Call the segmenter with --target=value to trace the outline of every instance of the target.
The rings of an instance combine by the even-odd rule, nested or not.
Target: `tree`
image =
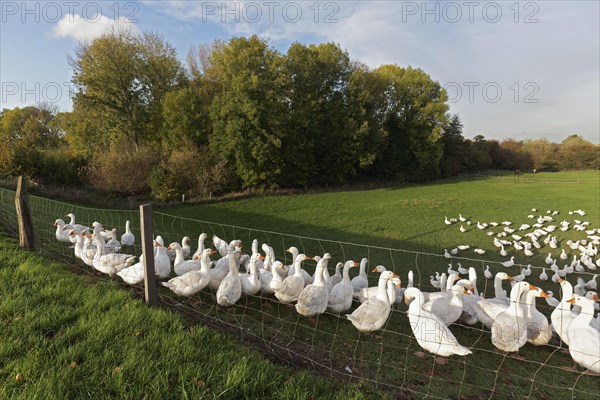
[[[87,113],[95,113],[97,117],[103,119],[110,128],[101,134],[109,135],[111,143],[119,142],[124,139],[133,142],[136,147],[145,142],[158,140],[162,131],[162,103],[168,91],[179,86],[185,79],[184,71],[176,57],[176,53],[173,47],[157,35],[148,33],[138,36],[128,31],[114,31],[100,37],[89,43],[79,43],[70,63],[74,70],[72,81],[76,85],[77,91],[74,96],[74,112],[81,117]]]
[[[447,122],[446,113],[448,109],[446,92],[438,82],[434,81],[420,69],[404,68],[394,65],[385,65],[373,71],[385,82],[383,93],[375,94],[385,99],[382,109],[378,111],[382,116],[383,123],[382,127],[386,132],[386,139],[384,151],[379,155],[374,168],[379,175],[387,177],[399,176],[409,180],[423,180],[435,178],[439,175],[439,162],[442,156],[443,149],[440,139],[443,128]]]
[[[5,109],[0,112],[0,141],[9,146],[18,142],[26,146],[30,146],[43,148],[56,147],[59,143],[61,139],[61,132],[52,122],[54,115],[51,110],[42,107],[32,106],[21,108]]]
[[[281,150],[285,126],[284,122],[288,103],[284,92],[285,80],[282,56],[255,35],[249,38],[233,38],[228,43],[212,53],[210,59],[210,66],[204,75],[218,88],[210,108],[213,131],[209,139],[211,149],[220,157],[231,162],[245,187],[280,187],[284,161]]]
[[[163,104],[162,111],[164,122],[164,134],[161,140],[166,143],[168,147],[178,147],[189,141],[198,146],[207,144],[211,128],[209,110],[210,105],[197,89],[193,86],[189,85],[178,89],[172,90],[166,94]]]
[[[595,145],[588,141],[577,135],[571,135],[562,141],[558,147],[557,158],[560,167],[564,169],[598,169],[600,166],[600,145]]]
[[[443,155],[440,161],[440,172],[443,177],[449,177],[457,175],[467,169],[469,162],[468,158],[470,154],[470,144],[462,135],[463,126],[459,116],[455,114],[449,118],[448,124],[443,129],[440,140],[443,145]]]
[[[546,170],[553,171],[558,170],[555,154],[557,150],[556,144],[550,142],[545,138],[541,139],[527,140],[523,142],[523,151],[529,154],[532,161],[532,167],[538,170]]]
[[[377,140],[369,123],[368,97],[363,84],[368,83],[368,70],[351,62],[348,54],[337,45],[332,43],[306,46],[295,42],[289,49],[285,58],[286,71],[289,82],[289,116],[283,148],[287,161],[285,175],[289,185],[304,185],[310,182],[322,184],[343,182],[371,165],[378,147]],[[304,156],[298,157],[298,152]]]

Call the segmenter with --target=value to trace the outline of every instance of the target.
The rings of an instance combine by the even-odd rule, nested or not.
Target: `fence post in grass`
[[[18,176],[15,200],[15,207],[18,221],[19,237],[20,246],[28,250],[34,250],[34,238],[32,221],[28,202],[26,182],[22,176]]]
[[[146,303],[150,306],[153,307],[157,305],[157,293],[155,272],[154,263],[154,258],[152,230],[152,209],[151,205],[147,204],[145,205],[140,205],[140,218],[142,242],[144,276],[145,298]]]

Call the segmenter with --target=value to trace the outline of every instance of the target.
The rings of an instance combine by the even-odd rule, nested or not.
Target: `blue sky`
[[[487,138],[505,138],[524,139],[544,137],[556,142],[575,132],[596,143],[600,143],[600,2],[596,1],[473,1],[441,2],[401,1],[163,1],[62,1],[28,2],[3,0],[0,4],[0,107],[5,108],[24,106],[42,100],[56,103],[62,110],[70,110],[69,84],[71,73],[67,60],[78,40],[91,40],[111,26],[139,31],[150,30],[160,33],[178,49],[179,56],[183,61],[190,46],[236,36],[261,35],[283,53],[294,40],[305,43],[336,42],[347,50],[352,58],[374,67],[388,63],[421,68],[447,88],[452,112],[461,114],[467,138],[482,134]]]

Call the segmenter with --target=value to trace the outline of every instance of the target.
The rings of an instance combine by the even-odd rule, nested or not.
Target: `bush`
[[[137,147],[130,143],[123,143],[117,146],[113,146],[108,152],[101,152],[95,155],[89,165],[83,172],[85,181],[97,190],[114,193],[120,195],[128,195],[145,194],[149,192],[150,188],[150,176],[153,169],[160,161],[159,153],[149,146],[143,146]]]
[[[80,169],[83,167],[85,160],[79,157],[73,156],[60,148],[44,150],[24,142],[17,142],[10,146],[5,146],[0,152],[0,175],[5,176],[16,176],[23,175],[28,177],[32,181],[45,184],[78,187],[82,185],[79,176]]]
[[[165,161],[155,167],[151,174],[150,183],[152,197],[161,201],[170,201],[179,200],[184,194],[188,199],[197,198],[205,198],[211,195],[218,195],[232,188],[234,180],[232,172],[224,161],[218,160],[212,156],[206,147],[198,148],[189,143],[172,152]]]

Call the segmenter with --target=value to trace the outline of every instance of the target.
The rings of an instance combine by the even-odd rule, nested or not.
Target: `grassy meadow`
[[[477,268],[479,291],[493,296],[493,282],[484,278],[482,272],[486,264],[493,273],[501,270],[517,276],[521,266],[532,263],[534,271],[527,281],[560,295],[557,284],[539,281],[538,276],[549,251],[556,258],[561,251],[544,247],[531,258],[507,248],[518,264],[510,268],[499,266],[508,257],[501,257],[486,232],[500,233],[501,226],[480,230],[475,227],[476,222],[513,221],[512,228],[535,223],[528,215],[546,215],[546,210],[559,211],[555,223],[577,219],[589,221],[591,229],[600,227],[600,173],[596,171],[524,174],[517,181],[512,174],[481,179],[445,181],[383,189],[284,196],[257,197],[240,200],[155,208],[154,231],[164,237],[166,243],[190,236],[193,252],[199,233],[217,234],[224,239],[242,238],[247,246],[255,238],[274,247],[278,258],[290,263],[290,255],[284,250],[293,244],[308,255],[332,253],[334,262],[368,257],[370,269],[380,263],[400,274],[405,285],[408,270],[415,272],[415,285],[430,291],[429,276],[438,271],[443,273],[450,264]],[[598,378],[562,369],[573,364],[556,338],[548,346],[536,347],[528,344],[519,351],[524,360],[519,360],[496,353],[490,341],[490,332],[479,325],[468,327],[457,324],[451,328],[460,343],[472,349],[474,354],[467,357],[449,357],[447,365],[437,365],[430,353],[422,359],[414,355],[420,348],[412,336],[403,305],[395,309],[384,329],[369,335],[361,334],[345,319],[327,313],[312,320],[299,316],[294,309],[280,304],[271,296],[246,296],[232,309],[216,307],[213,292],[203,291],[187,302],[161,287],[160,294],[163,306],[181,311],[193,332],[198,324],[213,326],[269,356],[300,368],[315,370],[319,375],[351,382],[367,382],[400,398],[473,398],[598,399]],[[52,222],[60,216],[73,211],[82,223],[100,220],[108,227],[123,227],[126,219],[131,220],[137,238],[139,222],[136,212],[85,208],[33,197],[31,203],[38,243],[44,252],[88,273],[99,275],[74,260],[70,250],[54,240]],[[557,231],[560,248],[566,248],[566,240],[586,238],[585,232]],[[459,231],[460,224],[446,225],[443,218],[458,218],[459,213],[473,221],[464,234]],[[450,250],[460,244],[471,246],[450,260],[443,257],[444,249]],[[5,217],[15,200],[4,193],[0,203]],[[585,209],[587,216],[569,215],[568,210]],[[538,309],[548,314],[551,309],[538,300]],[[86,312],[95,313],[92,296]],[[303,398],[302,388],[288,397]],[[476,247],[486,250],[484,256],[473,253]],[[335,396],[335,389],[322,389],[329,396]],[[306,269],[312,272],[315,264],[307,261]],[[141,254],[137,246],[127,252]],[[377,277],[370,272],[370,280],[375,284]],[[203,397],[219,397],[211,392]]]
[[[240,344],[223,334],[199,325],[189,326],[175,313],[159,309],[150,309],[130,292],[121,288],[117,283],[74,274],[64,266],[31,253],[21,251],[14,240],[0,235],[0,389],[0,398],[5,399],[193,399],[208,398],[231,399],[301,399],[322,398],[355,399],[369,397],[369,391],[356,385],[336,386],[309,373],[273,364],[256,351]]]

